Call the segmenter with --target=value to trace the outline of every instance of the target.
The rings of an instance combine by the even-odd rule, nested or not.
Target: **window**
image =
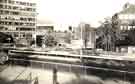
[[[16,1],[9,0],[10,5],[11,4],[14,4],[15,2]]]
[[[35,10],[37,9],[33,9],[33,12],[37,11]]]
[[[3,14],[3,10],[0,10],[0,14]]]
[[[11,6],[7,6],[7,9],[11,9],[12,7]]]
[[[3,0],[0,0],[0,2],[3,2]]]
[[[4,0],[6,2],[9,0]]]
[[[31,28],[20,28],[21,31],[31,31],[33,29]]]
[[[17,37],[18,37],[18,34],[15,33],[14,36]]]
[[[12,22],[9,22],[9,25],[12,25]]]
[[[5,30],[8,30],[8,28],[5,28]]]
[[[13,7],[14,11],[15,10],[19,8],[16,6]]]
[[[3,8],[3,5],[0,5],[0,8]]]
[[[1,26],[3,24],[5,23],[2,21],[0,21]]]
[[[25,3],[27,4],[28,7],[29,5],[29,3]]]
[[[32,8],[26,8],[27,11],[32,11]]]
[[[30,6],[33,6],[32,2],[31,4],[30,2]]]
[[[9,11],[5,11],[5,14],[9,14]]]
[[[27,5],[27,3],[25,2],[20,2],[20,5]]]
[[[19,15],[19,12],[12,12],[14,16],[15,15]]]
[[[19,25],[19,23],[17,22],[13,23],[16,25]]]
[[[20,25],[23,25],[23,23],[20,23]]]

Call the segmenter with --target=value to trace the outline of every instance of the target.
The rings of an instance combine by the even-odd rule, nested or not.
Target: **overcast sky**
[[[98,26],[99,26],[99,21],[102,21],[105,17],[110,16],[111,16],[115,13],[120,11],[121,10],[123,6],[126,2],[135,3],[135,0],[38,0],[38,6],[37,4],[38,10],[38,14],[39,12],[38,19],[40,19],[41,24],[42,23],[54,23],[60,25],[62,25],[62,27],[66,25],[75,25],[79,23],[80,22],[86,22],[90,24],[95,27]]]

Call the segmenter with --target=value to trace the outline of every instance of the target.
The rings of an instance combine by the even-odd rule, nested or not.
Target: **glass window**
[[[13,7],[14,11],[15,10],[19,8],[16,6]]]
[[[3,8],[3,5],[0,4],[0,8]]]
[[[4,22],[2,21],[0,21],[0,24],[4,24]]]
[[[0,14],[3,14],[3,10],[0,10]]]
[[[9,0],[10,5],[11,4],[14,4],[15,2],[16,1]]]
[[[0,2],[3,2],[3,0],[0,0]]]
[[[9,11],[5,11],[5,14],[9,14]]]
[[[11,9],[12,7],[11,6],[7,6],[7,9]]]
[[[19,12],[12,12],[14,16],[15,15],[19,15]]]
[[[16,25],[19,25],[19,23],[17,22],[13,23]]]

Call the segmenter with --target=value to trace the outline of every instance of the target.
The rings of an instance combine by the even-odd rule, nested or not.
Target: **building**
[[[16,39],[21,39],[19,38],[25,39],[29,39],[29,40],[34,36],[32,36],[35,31],[36,27],[36,15],[37,17],[36,8],[36,2],[33,0],[0,0],[0,32],[4,32],[10,34]]]
[[[135,36],[134,38],[135,32],[135,4],[126,3],[123,7],[123,10],[115,14],[113,17],[115,17],[115,21],[118,22],[117,27],[122,37],[122,40],[121,38],[118,42],[117,40],[116,46],[119,48],[121,48],[117,50],[119,50],[122,51],[120,50],[128,52],[132,50],[131,49],[130,47],[134,48],[132,47],[135,46]]]
[[[54,25],[50,24],[45,24],[43,25],[37,24],[36,32],[39,34],[41,34],[50,33],[54,31]]]
[[[84,48],[95,48],[95,39],[96,33],[95,32],[95,28],[91,27],[90,24],[82,23],[81,22],[77,28],[74,28],[74,38],[76,41],[77,39],[79,43],[80,42],[81,47]]]
[[[135,27],[135,4],[126,3],[123,8],[123,10],[118,13],[117,12],[119,21],[120,29],[121,30],[127,30],[134,29]]]

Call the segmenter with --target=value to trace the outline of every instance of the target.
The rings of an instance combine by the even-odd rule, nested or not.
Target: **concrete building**
[[[32,0],[0,0],[0,32],[4,32],[12,35],[14,38],[19,39],[19,38],[28,39],[32,38],[33,33],[35,32],[36,26],[36,15],[37,17],[36,8],[36,1]]]

